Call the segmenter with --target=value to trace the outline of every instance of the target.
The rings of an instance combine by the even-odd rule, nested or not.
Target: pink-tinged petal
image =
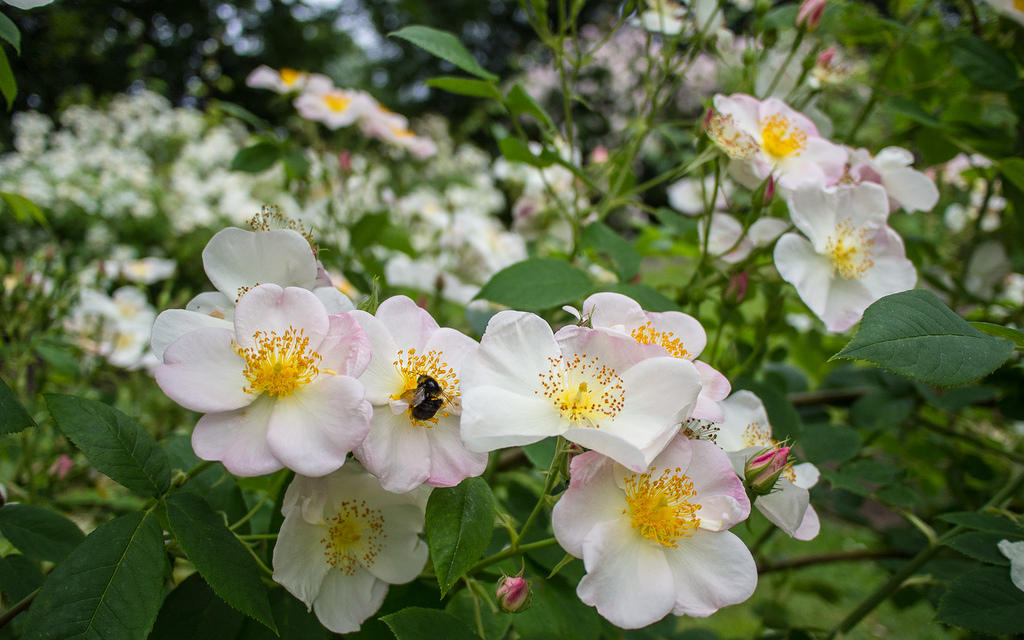
[[[355,310],[355,306],[350,298],[333,286],[319,286],[312,289],[314,294],[320,300],[328,314],[345,313]]]
[[[459,421],[454,417],[440,418],[437,424],[428,431],[430,470],[428,485],[440,487],[448,487],[455,486],[464,479],[481,475],[486,468],[488,457],[487,453],[470,452],[461,441]]]
[[[882,149],[874,158],[874,164],[880,169],[886,171],[911,165],[914,160],[913,154],[909,151],[903,148],[894,146],[890,146]]]
[[[330,328],[330,320],[322,304],[310,290],[294,287],[283,288],[275,284],[262,284],[250,290],[239,300],[235,310],[235,340],[242,349],[254,346],[254,337],[257,332],[273,332],[282,337],[290,329],[301,330],[309,340],[309,348],[315,351],[319,346]]]
[[[264,475],[281,469],[283,465],[274,455],[267,443],[267,429],[275,403],[267,397],[261,397],[249,406],[232,411],[206,414],[196,424],[191,439],[193,450],[200,459],[220,461],[234,475],[246,477]]]
[[[759,219],[752,224],[748,231],[748,236],[756,247],[763,247],[771,244],[783,233],[790,227],[790,223],[781,219],[764,217]]]
[[[749,516],[750,504],[742,482],[733,470],[728,456],[716,445],[706,441],[696,440],[690,442],[694,452],[689,466],[684,468],[684,473],[692,479],[697,501],[702,505],[697,514],[701,521],[701,529],[719,531],[727,529],[744,520]]]
[[[428,429],[412,424],[406,412],[395,416],[386,407],[373,412],[370,429],[356,452],[358,458],[370,473],[377,477],[385,490],[395,493],[405,493],[424,483],[430,475],[430,457],[428,453]]]
[[[318,477],[334,471],[343,465],[347,454],[361,443],[369,429],[371,406],[363,400],[364,392],[362,384],[354,378],[339,375],[324,377],[300,389],[289,396],[276,399],[267,434],[267,441],[275,456],[287,467],[302,475]]]
[[[709,532],[699,529],[692,536],[677,539],[678,547],[667,551],[666,558],[674,578],[675,598],[673,613],[695,617],[707,617],[722,607],[743,602],[752,595],[757,583],[757,569],[751,553],[740,539],[729,531]]]
[[[383,526],[382,536],[385,546],[367,569],[371,574],[389,584],[404,584],[416,578],[422,570],[427,560],[428,548],[418,535],[424,528],[424,510],[412,504],[394,504],[382,508]]]
[[[792,468],[795,476],[793,483],[799,488],[809,489],[816,485],[820,478],[820,472],[814,464],[808,462],[795,465]]]
[[[600,328],[596,329],[572,325],[561,328],[555,336],[567,362],[577,355],[586,354],[603,365],[615,370],[619,375],[640,362],[650,358],[664,356],[665,352],[662,347],[656,345],[640,344],[633,338],[617,330]]]
[[[812,311],[821,318],[825,314],[830,294],[830,289],[835,281],[833,277],[833,267],[829,258],[816,252],[809,241],[798,234],[788,232],[777,242],[774,252],[774,263],[781,277],[795,287],[799,296]]]
[[[417,352],[421,351],[432,334],[438,330],[439,326],[427,311],[419,306],[412,300],[405,296],[394,296],[382,302],[377,311],[375,317],[384,324],[400,348],[408,349],[415,348]]]
[[[347,313],[329,315],[329,327],[328,334],[318,348],[321,357],[320,370],[329,369],[339,374],[358,378],[368,366],[372,356],[370,341],[355,318]]]
[[[808,505],[807,509],[805,512],[803,520],[797,530],[793,533],[792,537],[798,540],[806,541],[815,538],[820,531],[820,523],[818,515],[812,506]]]
[[[908,167],[908,168],[891,169],[882,175],[882,183],[889,197],[895,200],[908,212],[931,210],[938,203],[939,193],[935,183],[924,174]]]
[[[603,292],[591,295],[584,302],[582,308],[582,314],[584,318],[590,318],[592,327],[601,328],[616,329],[628,334],[635,328],[644,324],[646,319],[642,308],[638,302],[622,294],[611,292]]]
[[[583,558],[587,573],[578,585],[577,594],[584,603],[596,607],[600,614],[618,627],[630,629],[643,627],[659,620],[671,611],[674,603],[673,576],[666,560],[665,548],[651,543],[637,534],[625,519],[598,523],[586,537],[583,544]]]
[[[803,521],[809,504],[809,497],[808,490],[799,488],[787,479],[780,478],[773,492],[757,498],[754,505],[769,520],[792,537]]]
[[[747,390],[741,390],[734,393],[723,401],[719,403],[723,411],[723,420],[719,427],[716,444],[726,452],[740,451],[750,446],[744,439],[744,433],[748,425],[758,425],[762,428],[768,429],[769,422],[765,408],[761,400],[753,393]]]
[[[213,236],[203,251],[203,263],[207,274],[214,286],[231,300],[237,300],[244,291],[258,284],[273,283],[283,287],[291,286],[310,287],[316,278],[316,261],[309,243],[297,232],[285,229],[262,232],[254,232],[231,227],[223,230]]]
[[[723,414],[718,402],[726,398],[731,390],[731,385],[726,377],[706,363],[695,359],[693,362],[700,375],[701,390],[691,417],[716,422],[721,422]]]
[[[191,331],[168,346],[164,353],[165,364],[156,367],[154,374],[158,385],[170,398],[187,409],[202,412],[228,411],[244,407],[256,398],[243,390],[249,384],[243,373],[244,361],[232,347],[232,331],[222,328],[203,328]]]
[[[273,553],[273,579],[308,606],[312,604],[321,590],[324,579],[331,568],[322,552],[324,546],[321,540],[325,537],[326,527],[309,523],[295,513],[286,518],[281,526]]]
[[[552,512],[552,528],[559,545],[573,556],[582,557],[584,540],[593,527],[600,523],[623,518],[625,505],[624,494],[616,483],[614,462],[594,450],[573,457],[570,467],[570,486],[555,505]]]
[[[388,584],[378,579],[365,570],[358,570],[352,575],[346,575],[340,571],[329,572],[313,605],[314,612],[325,627],[336,633],[348,633],[358,631],[362,623],[379,609],[388,591]]]
[[[781,116],[790,121],[791,125],[797,127],[806,134],[809,139],[821,137],[817,128],[809,118],[800,112],[794,109],[778,98],[770,97],[760,103],[758,113],[759,121],[763,121],[775,115]]]
[[[350,314],[360,325],[368,339],[372,355],[370,362],[360,378],[366,388],[366,399],[375,406],[381,406],[387,404],[392,395],[401,393],[404,389],[404,382],[394,364],[399,348],[385,325],[379,320],[366,312],[357,310]]]
[[[478,343],[468,336],[456,330],[448,328],[440,328],[431,335],[424,346],[425,351],[435,350],[443,354],[442,359],[451,368],[457,372],[461,371],[466,358],[478,348]]]
[[[232,330],[234,325],[225,319],[213,317],[208,315],[182,309],[170,309],[160,313],[155,320],[152,330],[150,342],[152,350],[159,359],[163,360],[163,355],[167,347],[179,338],[196,329],[203,328],[216,328]]]
[[[491,318],[481,339],[480,346],[465,362],[460,376],[463,395],[472,387],[487,385],[531,395],[536,387],[538,374],[546,372],[550,369],[550,359],[560,357],[561,351],[547,322],[534,314],[515,311],[502,311]]]
[[[187,310],[225,319],[229,321],[233,321],[234,305],[234,300],[228,298],[222,293],[215,291],[213,292],[204,292],[197,295],[185,305],[185,309]]]
[[[660,332],[669,332],[673,334],[671,338],[680,340],[688,355],[687,357],[692,360],[698,356],[704,349],[707,343],[707,336],[705,330],[698,320],[688,314],[680,312],[668,311],[670,312],[647,312],[646,316],[656,330]]]
[[[761,102],[749,95],[743,94],[735,94],[728,96],[719,94],[714,97],[714,107],[716,111],[722,114],[731,116],[735,122],[737,127],[759,140],[761,139],[760,114]]]
[[[464,383],[462,398],[461,437],[469,451],[488,451],[505,447],[529,444],[550,436],[560,435],[567,426],[552,403],[538,395],[524,395],[493,386],[466,388]]]
[[[845,171],[848,156],[846,150],[822,138],[808,138],[805,149],[798,155],[790,155],[779,163],[780,175],[778,186],[787,189],[797,189],[805,187],[823,188],[834,184],[841,179]]]

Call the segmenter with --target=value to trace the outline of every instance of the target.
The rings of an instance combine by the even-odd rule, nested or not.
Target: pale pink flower
[[[937,203],[939,196],[938,190],[933,181],[923,173],[911,168],[914,158],[910,152],[900,147],[888,147],[873,156],[865,149],[850,149],[848,175],[856,182],[870,182],[881,184],[885,189],[890,201],[890,210],[901,207],[908,212],[931,210]]]
[[[582,558],[587,572],[577,587],[577,595],[615,625],[625,628],[640,628],[671,614],[707,617],[722,607],[742,602],[753,593],[757,580],[756,564],[744,543],[727,529],[748,517],[750,502],[726,455],[712,443],[678,436],[673,440],[643,473],[628,470],[596,452],[583,453],[572,460],[570,486],[552,510],[552,527],[559,544],[571,555]]]
[[[707,245],[708,253],[728,263],[733,264],[743,261],[756,249],[771,245],[780,235],[790,227],[789,223],[781,219],[768,217],[759,218],[746,231],[736,218],[727,213],[715,212],[710,217],[710,229],[706,231],[707,223],[701,223],[698,227],[699,239],[703,247],[705,234],[709,234]]]
[[[389,493],[355,461],[322,479],[296,476],[286,491],[282,507],[284,517],[273,553],[273,579],[313,610],[322,624],[336,634],[358,631],[362,623],[379,609],[391,584],[405,584],[416,578],[423,569],[429,551],[420,536],[424,528],[425,506],[430,492],[426,488],[403,494]]]
[[[1010,561],[1011,567],[1011,581],[1019,590],[1024,591],[1024,541],[1011,541],[1004,539],[998,542],[998,548],[1002,555],[1006,557]]]
[[[877,184],[865,183],[854,186],[839,186],[827,189],[811,187],[798,190],[787,199],[793,224],[805,235],[790,232],[778,240],[774,253],[775,264],[782,278],[793,285],[804,302],[823,321],[830,332],[842,332],[858,322],[868,306],[883,296],[913,288],[917,277],[913,264],[906,258],[902,238],[887,225],[888,202],[885,190]]]
[[[309,73],[288,68],[274,69],[266,65],[260,65],[249,74],[246,79],[246,85],[252,88],[268,89],[280,94],[297,92],[303,89],[310,77]]]
[[[221,461],[232,474],[243,476],[262,475],[286,467],[304,475],[321,476],[342,467],[347,454],[360,444],[368,430],[371,410],[362,384],[356,378],[365,370],[370,358],[369,342],[354,318],[347,314],[329,315],[317,296],[305,289],[263,283],[242,296],[235,309],[232,329],[213,327],[191,330],[169,345],[164,352],[164,364],[155,368],[156,381],[167,395],[186,408],[203,413],[192,434],[193,449],[201,459]]]
[[[699,370],[687,359],[668,356],[662,346],[642,344],[618,331],[568,326],[554,335],[547,323],[537,315],[515,311],[501,311],[490,320],[477,351],[466,360],[461,379],[463,410],[461,425],[463,439],[470,450],[483,451],[532,443],[550,436],[562,436],[571,441],[600,452],[637,471],[644,470],[678,430],[681,421],[691,414],[701,387]]]
[[[360,379],[366,387],[367,399],[374,408],[370,430],[355,454],[388,491],[407,492],[424,483],[434,486],[452,487],[467,477],[480,476],[487,464],[487,454],[468,451],[460,439],[459,418],[461,412],[459,375],[464,359],[477,348],[477,342],[455,330],[439,327],[429,313],[405,296],[395,296],[381,303],[375,316],[361,311],[351,312],[369,339],[373,358]]]
[[[326,78],[314,78],[307,82],[304,92],[295,99],[294,105],[299,114],[306,119],[321,122],[331,130],[350,125],[374,109],[379,108],[375,100],[364,91],[337,88]]]

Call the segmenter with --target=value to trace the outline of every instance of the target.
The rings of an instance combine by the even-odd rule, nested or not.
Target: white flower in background
[[[191,330],[170,344],[163,353],[164,364],[155,369],[156,382],[171,399],[191,410],[204,413],[194,428],[191,441],[197,457],[221,461],[232,474],[243,476],[260,476],[286,467],[303,475],[322,476],[341,467],[348,453],[361,443],[369,428],[371,410],[362,384],[356,379],[365,369],[371,357],[367,338],[353,317],[344,313],[329,315],[322,302],[310,290],[262,283],[241,296],[235,308],[232,328],[208,327]]]
[[[666,191],[669,204],[672,208],[686,215],[699,215],[707,209],[715,189],[715,177],[711,175],[705,177],[702,181],[695,178],[684,178],[670,185]],[[714,206],[714,210],[726,210],[729,206],[728,201],[732,194],[733,187],[730,181],[721,179]]]
[[[501,311],[490,319],[477,351],[466,360],[462,373],[462,438],[469,450],[484,451],[532,443],[556,435],[605,454],[631,469],[642,472],[679,429],[680,422],[692,413],[701,386],[699,371],[689,360],[667,356],[664,347],[639,343],[631,337],[608,330],[568,326],[554,336],[547,322],[533,314],[515,311]]]
[[[217,291],[201,293],[192,299],[184,309],[169,309],[159,315],[153,328],[152,346],[155,353],[160,357],[168,345],[192,329],[203,327],[231,328],[235,304],[244,293],[259,284],[273,283],[283,287],[299,287],[312,290],[330,313],[346,312],[354,308],[350,300],[330,283],[321,272],[308,238],[291,229],[272,229],[252,231],[231,227],[216,233],[202,250],[204,269]]]
[[[20,9],[26,10],[49,4],[54,0],[3,0],[5,3]]]
[[[887,225],[888,201],[884,188],[876,184],[866,183],[854,186],[839,186],[827,189],[810,187],[798,190],[787,198],[792,221],[803,234],[787,233],[778,240],[774,253],[775,264],[782,278],[793,285],[808,308],[824,321],[829,332],[841,332],[858,322],[866,308],[873,302],[886,295],[913,288],[917,277],[913,264],[906,258],[902,238]]]
[[[709,254],[731,264],[737,263],[747,258],[754,249],[769,246],[791,225],[787,222],[777,218],[766,217],[758,218],[745,233],[741,223],[734,217],[726,213],[714,212],[710,220],[710,230],[706,232],[707,223],[702,222],[698,227],[700,241],[703,245],[705,235],[709,234],[707,245]]]
[[[577,588],[577,595],[612,623],[623,628],[640,628],[670,614],[706,617],[725,606],[742,602],[752,594],[758,581],[755,563],[744,543],[727,529],[748,518],[750,503],[725,454],[712,443],[680,437],[674,438],[643,472],[632,471],[593,451],[581,454],[572,459],[570,485],[552,511],[552,527],[558,542],[569,554],[583,559],[586,573]]]
[[[771,98],[761,101],[746,94],[718,95],[713,99],[718,123],[732,132],[723,137],[734,142],[724,143],[709,129],[709,134],[733,159],[729,166],[732,177],[748,188],[755,188],[770,175],[775,175],[778,186],[785,189],[795,189],[802,186],[825,186],[833,184],[842,177],[847,157],[846,150],[819,136],[817,127],[803,114],[792,109],[779,99]],[[745,150],[738,156],[735,149]]]
[[[134,287],[126,286],[118,289],[110,296],[103,292],[92,289],[85,289],[81,292],[78,304],[72,311],[70,329],[79,336],[79,343],[88,350],[100,354],[115,366],[132,369],[148,365],[147,352],[155,311],[142,291]]]
[[[295,98],[294,106],[301,116],[310,120],[321,122],[331,130],[350,125],[373,110],[379,108],[375,100],[368,94],[362,91],[337,88],[324,76],[309,78],[301,95]]]
[[[830,47],[817,56],[815,65],[811,70],[807,79],[807,84],[813,89],[818,89],[828,85],[840,85],[846,83],[854,71],[843,59],[836,47]]]
[[[994,10],[1024,25],[1024,5],[1018,0],[985,0]]]
[[[1024,274],[1014,272],[1007,275],[1004,280],[1002,299],[1011,305],[1024,306]]]
[[[280,94],[286,94],[301,91],[305,86],[310,77],[309,73],[289,68],[283,68],[276,70],[266,65],[260,65],[249,74],[246,79],[246,85],[252,88],[258,88],[269,89]]]
[[[988,240],[976,246],[972,252],[968,261],[963,284],[965,289],[972,294],[983,300],[989,300],[993,298],[997,289],[1003,282],[1012,269],[1012,264],[1002,243],[995,240]]]
[[[709,420],[721,419],[721,411],[716,402],[728,396],[731,387],[727,379],[718,371],[697,359],[707,344],[706,332],[698,320],[683,312],[647,312],[634,300],[619,293],[605,292],[591,295],[583,303],[581,317],[589,318],[593,327],[611,330],[628,336],[640,343],[662,346],[669,355],[693,362],[701,376],[701,389],[691,417]]]
[[[375,316],[358,310],[351,313],[368,337],[374,359],[360,378],[366,388],[367,398],[374,409],[369,433],[356,452],[357,457],[388,491],[404,493],[422,484],[447,487],[456,485],[465,478],[481,475],[487,463],[487,454],[467,451],[460,438],[459,417],[461,412],[459,374],[463,361],[478,345],[475,341],[454,329],[440,328],[429,313],[404,296],[395,296],[381,303]]]
[[[425,507],[430,491],[425,488],[402,494],[394,494],[383,489],[375,478],[361,469],[358,463],[351,462],[335,472],[320,479],[296,476],[286,491],[282,507],[284,518],[273,553],[273,579],[313,610],[322,624],[336,634],[358,631],[362,623],[379,609],[391,584],[404,584],[416,578],[424,567],[429,552],[420,537],[424,527]]]
[[[152,256],[139,259],[133,258],[104,262],[104,269],[111,267],[125,279],[131,282],[148,285],[172,277],[176,269],[176,264],[174,260]]]
[[[882,185],[891,201],[908,212],[931,210],[937,203],[939,196],[938,190],[933,181],[923,173],[911,168],[914,158],[910,152],[900,147],[888,147],[873,156],[865,149],[850,149],[848,175],[855,182],[874,182]]]
[[[998,542],[998,550],[1010,561],[1011,567],[1011,579],[1014,585],[1019,589],[1024,591],[1024,541],[1020,541],[1012,542],[1005,539]]]
[[[434,155],[437,150],[436,145],[428,138],[420,137],[410,130],[408,120],[403,116],[385,108],[374,101],[372,107],[367,109],[360,117],[361,128],[366,135],[377,138],[391,144],[408,150],[417,157],[424,158]]]
[[[743,390],[736,392],[720,403],[725,416],[718,426],[716,444],[727,453],[736,473],[743,476],[745,463],[754,456],[779,447],[780,443],[772,438],[772,429],[763,404],[757,396],[749,391]],[[810,540],[818,535],[820,528],[819,518],[809,502],[809,489],[817,483],[820,473],[812,463],[802,463],[795,465],[787,465],[778,479],[773,492],[756,498],[754,504],[770,521],[792,537],[801,540]]]
[[[677,35],[682,31],[685,25],[686,7],[670,0],[648,0],[647,4],[648,8],[640,14],[639,18],[633,20],[633,24],[640,26],[651,33],[659,33],[670,36]]]

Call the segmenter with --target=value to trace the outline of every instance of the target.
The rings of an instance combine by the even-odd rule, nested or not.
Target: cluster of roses
[[[153,348],[163,362],[154,373],[163,392],[186,408],[203,413],[192,434],[193,449],[203,459],[220,461],[233,475],[257,476],[287,467],[297,473],[282,502],[284,519],[273,555],[273,578],[313,609],[323,624],[336,632],[353,631],[380,607],[389,584],[408,582],[421,573],[428,551],[420,538],[429,488],[453,486],[484,471],[489,451],[560,436],[590,450],[572,459],[569,486],[554,508],[552,522],[557,540],[568,552],[583,559],[587,573],[577,588],[580,598],[620,627],[642,627],[670,613],[703,616],[749,597],[756,584],[756,567],[749,551],[728,529],[749,515],[748,486],[767,517],[798,539],[814,537],[819,526],[806,491],[818,478],[814,466],[789,463],[788,448],[773,440],[763,405],[749,391],[732,394],[724,376],[697,359],[707,340],[699,321],[681,312],[648,313],[626,296],[600,292],[584,301],[581,323],[555,331],[535,314],[507,310],[493,315],[479,343],[455,330],[441,327],[408,297],[393,297],[382,302],[374,315],[359,310],[328,281],[307,236],[291,228],[250,231],[230,227],[215,234],[203,252],[204,268],[217,291],[199,294],[185,308],[163,311],[153,327]]]
[[[247,87],[268,89],[284,95],[297,94],[294,100],[294,107],[303,118],[322,123],[332,130],[358,123],[366,135],[405,149],[420,158],[432,156],[436,151],[436,145],[428,138],[415,135],[405,117],[384,107],[366,91],[336,87],[331,79],[325,75],[286,68],[276,70],[262,64],[250,73],[246,81]]]
[[[887,223],[890,211],[900,207],[909,212],[932,209],[938,201],[938,189],[926,175],[911,168],[914,156],[903,148],[890,147],[873,156],[867,150],[844,147],[822,137],[811,120],[775,97],[760,101],[746,94],[716,95],[705,124],[708,135],[730,158],[729,175],[737,182],[753,190],[769,181],[786,199],[792,224],[799,232],[782,233],[789,228],[789,222],[768,216],[758,219],[746,230],[726,213],[715,213],[709,230],[713,240],[719,229],[718,243],[731,250],[725,259],[735,262],[744,259],[755,246],[768,246],[777,239],[773,260],[782,278],[793,285],[806,305],[825,322],[828,331],[842,332],[860,320],[866,307],[883,296],[913,288],[917,277],[913,264],[906,258],[903,240]]]

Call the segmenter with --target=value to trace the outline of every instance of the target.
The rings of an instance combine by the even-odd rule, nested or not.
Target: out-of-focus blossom
[[[845,83],[853,73],[851,66],[842,60],[838,51],[835,47],[830,47],[818,55],[815,64],[808,75],[807,82],[812,89],[818,89],[828,85],[837,85]]]
[[[684,178],[671,184],[666,191],[669,204],[672,208],[686,215],[697,215],[705,211],[715,191],[715,177],[710,175],[701,180],[694,178]],[[725,210],[729,207],[728,200],[732,192],[732,184],[727,180],[720,180],[714,206],[714,210]]]
[[[1002,243],[995,240],[988,240],[976,246],[972,252],[968,261],[963,285],[967,291],[983,300],[990,300],[1011,270],[1012,264]]]
[[[804,235],[789,233],[779,238],[774,251],[775,265],[783,279],[795,286],[800,297],[815,314],[825,322],[828,332],[841,332],[856,323],[870,304],[883,296],[913,288],[917,277],[913,264],[906,258],[902,238],[887,225],[888,203],[885,191],[880,185],[864,183],[856,186],[839,186],[827,189],[812,187],[797,190],[787,200],[792,221]]]
[[[73,467],[73,461],[67,454],[61,454],[51,465],[48,470],[48,474],[62,480],[66,477]]]
[[[720,608],[746,600],[753,592],[758,578],[753,558],[741,540],[726,530],[749,516],[750,503],[725,454],[712,443],[678,436],[642,472],[630,471],[592,450],[577,456],[571,461],[570,486],[552,510],[552,527],[559,544],[570,554],[583,559],[586,573],[577,588],[577,596],[616,626],[636,629],[652,623],[671,613],[705,618]]]
[[[794,189],[803,186],[825,186],[833,184],[842,177],[847,155],[844,149],[821,137],[816,126],[803,114],[794,110],[778,99],[770,98],[760,101],[746,94],[720,95],[714,97],[716,116],[729,128],[730,134],[709,134],[733,159],[729,166],[731,175],[744,186],[755,188],[770,175],[775,175],[779,188]]]
[[[246,79],[246,85],[253,88],[269,89],[281,94],[286,94],[301,91],[305,86],[310,77],[309,73],[289,68],[283,68],[276,70],[266,65],[260,65],[249,74]]]
[[[1024,8],[1019,0],[985,0],[994,10],[1024,25]]]
[[[687,12],[686,7],[670,0],[647,0],[648,9],[642,12],[635,23],[651,33],[659,33],[670,36],[677,35],[683,30],[685,23],[684,18]]]
[[[416,578],[426,562],[428,551],[420,536],[424,528],[425,506],[430,491],[425,488],[402,494],[389,493],[354,461],[322,479],[296,476],[286,491],[282,507],[284,518],[273,553],[273,579],[313,610],[322,624],[336,634],[358,631],[362,623],[379,609],[391,584],[404,584]]]
[[[120,273],[127,281],[143,284],[151,284],[171,277],[177,268],[174,260],[150,256],[145,258],[128,260],[120,263]]]
[[[53,2],[53,0],[2,0],[7,4],[23,10],[31,9],[49,4]]]
[[[795,23],[799,27],[803,27],[810,31],[815,30],[819,24],[827,4],[827,0],[803,0],[798,10]]]
[[[1024,591],[1024,541],[1018,541],[1014,542],[1004,539],[998,542],[998,550],[1011,562],[1011,580],[1018,589]]]
[[[303,91],[294,101],[294,105],[299,114],[306,119],[320,122],[330,129],[335,129],[353,124],[360,118],[379,108],[375,100],[368,94],[362,91],[338,88],[326,77],[311,77],[307,82]]]
[[[742,224],[734,217],[726,213],[716,212],[710,217],[710,229],[706,232],[707,223],[702,223],[698,228],[701,244],[708,233],[707,245],[709,254],[731,264],[739,262],[747,258],[754,249],[768,246],[778,238],[790,226],[787,222],[777,218],[763,217],[755,221],[745,233]]]
[[[102,291],[87,288],[81,292],[78,304],[73,308],[69,328],[78,338],[79,344],[87,350],[101,355],[112,364],[119,367],[131,369],[148,366],[147,351],[156,310],[149,303],[144,292],[132,286],[118,288],[111,297]]]
[[[910,152],[900,147],[888,147],[873,156],[865,149],[850,149],[848,176],[854,182],[872,182],[880,184],[884,187],[891,203],[900,207],[909,212],[931,210],[937,203],[939,196],[938,190],[933,181],[925,174],[910,167],[914,159]]]

